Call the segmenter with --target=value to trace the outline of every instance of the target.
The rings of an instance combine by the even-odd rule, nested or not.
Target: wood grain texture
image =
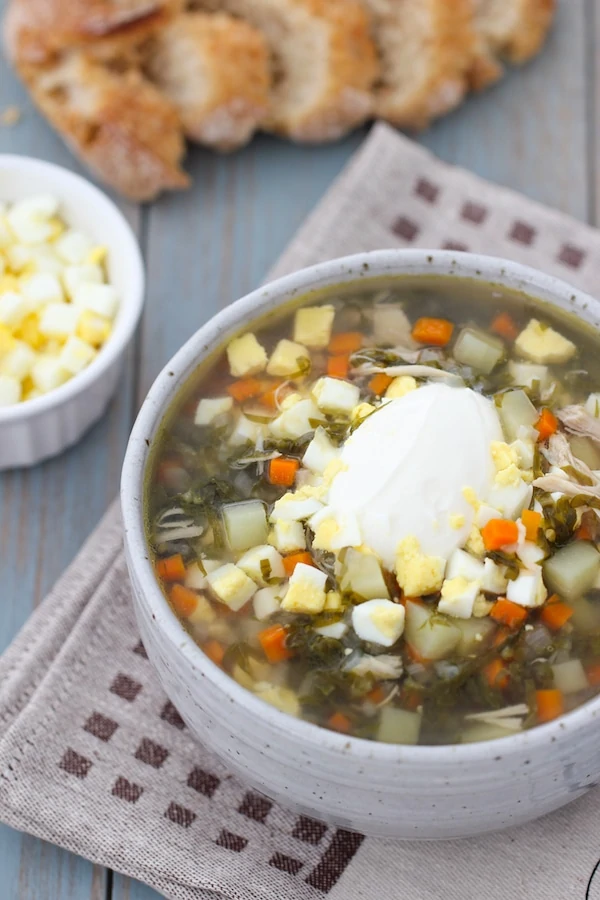
[[[158,371],[187,337],[216,311],[257,285],[362,139],[360,133],[334,146],[301,149],[264,136],[233,157],[220,157],[195,149],[187,161],[195,186],[185,194],[166,197],[142,211],[126,210],[135,225],[140,225],[148,268],[147,303],[137,347],[131,354],[121,392],[105,419],[71,452],[30,472],[0,476],[0,567],[4,598],[0,608],[0,650],[7,644],[91,530],[117,489],[120,465],[133,414]],[[600,145],[600,65],[594,51],[600,40],[600,0],[562,0],[557,25],[544,55],[521,72],[512,74],[490,93],[477,97],[419,138],[439,156],[584,219],[598,221],[600,188],[594,150]],[[116,900],[157,900],[155,891],[116,874],[108,883],[102,870],[46,844],[0,828],[1,895],[24,900]],[[0,152],[30,153],[78,169],[71,156],[33,110],[20,88],[0,63],[0,111],[14,102],[22,109],[23,119],[15,128],[0,128]]]

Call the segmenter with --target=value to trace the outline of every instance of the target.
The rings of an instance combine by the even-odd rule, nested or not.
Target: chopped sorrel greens
[[[156,443],[147,492],[147,528],[157,576],[177,616],[207,655],[245,688],[283,711],[339,732],[390,743],[445,744],[498,738],[550,721],[588,700],[600,690],[600,379],[597,335],[584,323],[521,294],[467,280],[420,277],[328,290],[254,324],[202,365],[167,418]]]

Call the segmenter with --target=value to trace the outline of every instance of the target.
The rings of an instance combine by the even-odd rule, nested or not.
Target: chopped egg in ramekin
[[[103,413],[118,387],[125,354],[139,320],[143,303],[144,273],[140,250],[130,226],[112,201],[85,179],[63,168],[34,159],[5,155],[0,156],[0,423],[0,469],[30,465],[54,455],[77,441]]]

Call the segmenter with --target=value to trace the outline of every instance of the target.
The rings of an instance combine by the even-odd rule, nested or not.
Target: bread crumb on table
[[[21,111],[18,107],[13,105],[5,108],[0,114],[0,125],[8,127],[16,125],[21,120]]]

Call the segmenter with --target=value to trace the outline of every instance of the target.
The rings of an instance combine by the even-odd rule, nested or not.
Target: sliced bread
[[[370,35],[368,15],[356,0],[193,0],[193,6],[211,10],[224,10],[247,21],[262,31],[266,38],[271,52],[274,77],[269,115],[264,128],[295,140],[317,142],[336,139],[373,115],[373,98],[371,90],[378,73],[377,53]]]
[[[381,81],[376,91],[376,114],[401,128],[418,129],[426,127],[431,120],[451,110],[462,101],[468,86],[468,73],[472,63],[474,43],[472,0],[363,0],[371,13],[375,38],[379,48],[382,67]]]
[[[190,12],[179,15],[148,43],[145,67],[150,78],[178,109],[186,135],[194,141],[223,150],[231,150],[246,143],[267,115],[271,80],[269,49],[261,33],[244,21],[219,13]]]
[[[185,188],[190,182],[179,166],[185,147],[178,113],[169,101],[135,70],[117,72],[77,51],[69,51],[59,61],[43,66],[20,65],[18,69],[36,104],[73,150],[100,178],[132,200],[145,201],[152,199],[163,189]]]

